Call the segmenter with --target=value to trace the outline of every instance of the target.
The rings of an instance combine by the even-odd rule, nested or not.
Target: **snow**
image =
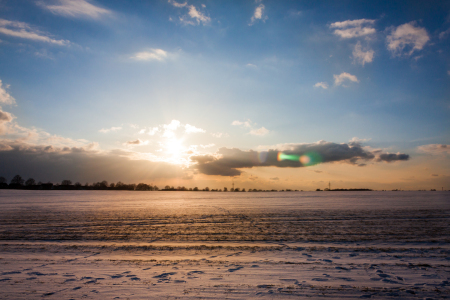
[[[237,193],[169,192],[15,191],[0,191],[0,299],[152,299],[292,299],[300,297],[318,298],[435,299],[449,297],[450,267],[450,198],[446,192],[387,192]]]

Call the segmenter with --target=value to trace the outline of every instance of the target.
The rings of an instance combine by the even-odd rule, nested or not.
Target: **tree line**
[[[246,189],[234,188],[229,189],[225,186],[223,189],[210,189],[207,187],[200,189],[198,187],[188,188],[181,186],[176,187],[167,185],[162,189],[155,185],[149,185],[144,183],[132,184],[126,184],[120,181],[116,183],[108,183],[107,181],[95,182],[91,184],[85,183],[84,185],[79,182],[72,184],[72,180],[63,180],[59,183],[45,182],[47,183],[40,182],[36,182],[36,180],[32,178],[25,180],[19,175],[15,175],[8,185],[6,178],[0,176],[0,189],[15,189],[38,190],[117,190],[140,191],[195,191],[232,192],[246,192]],[[277,190],[248,189],[248,192],[267,192],[269,191],[276,192]],[[292,191],[288,189],[285,191]]]

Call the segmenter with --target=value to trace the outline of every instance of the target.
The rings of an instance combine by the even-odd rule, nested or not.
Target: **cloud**
[[[11,21],[3,19],[0,19],[0,33],[11,36],[30,40],[49,43],[54,44],[61,46],[65,46],[70,45],[70,41],[66,40],[57,40],[50,37],[46,34],[35,29],[34,29],[28,24],[23,22]]]
[[[252,26],[256,21],[260,20],[264,22],[269,18],[266,16],[264,16],[264,12],[265,8],[264,4],[259,4],[255,9],[253,16],[251,17],[251,21],[249,24],[249,26]]]
[[[139,52],[130,57],[130,58],[135,60],[144,61],[151,61],[153,60],[162,61],[166,59],[168,55],[167,52],[161,49],[151,49],[148,51]]]
[[[0,109],[0,124],[2,123],[11,122],[13,120],[13,116],[9,113],[4,111]]]
[[[379,155],[378,161],[392,162],[397,161],[404,161],[409,160],[409,156],[408,154],[396,153],[398,154],[387,153],[383,153]]]
[[[4,89],[10,87],[7,85],[6,84],[5,88],[3,88],[1,79],[0,82],[0,103],[4,104],[8,104],[10,105],[15,104],[15,99]]]
[[[37,3],[41,6],[49,10],[53,13],[59,15],[71,17],[87,17],[95,19],[99,19],[102,15],[111,14],[111,11],[94,5],[85,0],[58,0],[59,4],[53,5],[47,5],[42,2]]]
[[[251,124],[251,121],[250,120],[242,122],[237,120],[234,121],[230,124],[234,126],[240,126],[249,127],[253,126]]]
[[[348,73],[344,72],[338,75],[333,75],[336,87],[342,84],[345,80],[350,80],[348,81],[356,82],[358,83],[359,81],[355,75],[352,75]]]
[[[223,134],[224,133],[218,132],[216,133],[211,133],[212,136],[216,138],[221,138]]]
[[[265,127],[262,127],[258,129],[254,129],[250,131],[250,134],[254,135],[261,136],[265,135],[269,133],[269,129],[268,131]]]
[[[146,141],[143,141],[139,139],[136,140],[128,141],[123,144],[126,146],[137,146],[146,145],[150,142]]]
[[[247,121],[240,121],[236,120],[231,123],[231,125],[236,126],[240,126],[245,128],[249,128],[251,129],[249,133],[249,134],[253,135],[262,136],[268,134],[270,131],[264,127],[258,128],[254,128],[256,124],[257,123],[253,123],[249,118]]]
[[[175,7],[178,7],[179,8],[187,6],[187,2],[182,3],[178,3],[178,2],[171,0],[169,0],[167,1]]]
[[[364,66],[365,63],[371,63],[373,60],[374,55],[374,51],[370,49],[367,49],[367,51],[363,51],[362,48],[361,43],[358,41],[352,53],[353,54],[354,62],[356,62]]]
[[[279,177],[272,177],[274,178],[268,178],[272,181],[279,181]]]
[[[262,167],[298,168],[319,163],[341,162],[357,165],[361,165],[359,161],[390,162],[397,160],[409,160],[409,155],[400,153],[394,154],[374,153],[365,149],[358,142],[344,143],[338,144],[324,141],[320,141],[316,143],[304,144],[289,144],[283,147],[288,150],[274,149],[259,152],[252,150],[246,151],[235,148],[231,149],[227,148],[220,148],[215,155],[205,155],[191,156],[191,159],[194,163],[193,168],[206,175],[234,176],[238,176],[243,172],[239,169],[245,168]]]
[[[212,19],[200,11],[193,5],[188,5],[187,2],[181,3],[172,0],[168,0],[168,3],[177,8],[186,8],[188,9],[187,14],[179,17],[180,22],[186,25],[193,25],[193,26],[202,24],[204,25],[208,24],[211,20]],[[202,5],[202,9],[203,8],[207,7],[204,5]]]
[[[424,28],[417,26],[415,21],[408,23],[404,24],[392,29],[391,34],[387,36],[387,48],[391,51],[394,56],[401,56],[405,48],[411,49],[405,55],[410,55],[417,50],[421,50],[430,39],[430,38],[427,32]]]
[[[185,132],[188,133],[202,133],[207,132],[204,129],[198,128],[194,126],[187,124],[183,127],[185,127]]]
[[[133,152],[122,151],[118,150],[107,152],[103,152],[94,150],[95,146],[77,147],[57,147],[50,145],[39,145],[39,146],[16,142],[8,143],[0,142],[0,160],[2,163],[2,175],[11,178],[17,174],[27,178],[32,177],[39,181],[48,181],[59,182],[65,178],[75,181],[86,182],[91,182],[105,180],[110,181],[116,181],[120,180],[126,183],[136,183],[140,181],[149,181],[161,178],[173,178],[182,176],[183,172],[180,166],[162,162],[157,162],[141,159],[133,159]]]
[[[339,28],[334,30],[334,34],[339,36],[345,39],[358,37],[370,35],[376,33],[376,30],[372,26],[375,22],[375,20],[365,19],[361,19],[357,20],[350,20],[339,22],[332,23],[329,28]]]
[[[439,34],[439,39],[443,39],[447,37],[450,33],[450,28],[444,31]]]
[[[198,24],[199,24],[202,22],[204,24],[210,22],[210,17],[205,16],[205,15],[200,12],[192,5],[190,5],[189,8],[189,13],[188,13],[190,17],[196,19]]]
[[[122,127],[113,127],[105,129],[100,129],[99,132],[103,133],[107,133],[113,131],[117,131],[122,129]]]
[[[427,144],[429,145],[424,145],[420,146],[417,148],[419,152],[436,155],[449,154],[450,154],[450,145],[444,144]]]
[[[318,82],[313,86],[317,88],[320,87],[324,89],[328,89],[328,84],[325,82]]]

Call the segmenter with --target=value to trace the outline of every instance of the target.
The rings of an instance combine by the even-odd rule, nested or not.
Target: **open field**
[[[450,202],[448,193],[432,192],[229,193],[185,192],[55,192],[0,191],[0,299],[35,299],[44,297],[51,299],[176,299],[246,299],[251,298],[274,299],[293,299],[299,296],[314,298],[372,298],[437,299],[450,297]]]

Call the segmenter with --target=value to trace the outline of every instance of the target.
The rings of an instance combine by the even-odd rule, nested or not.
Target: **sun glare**
[[[183,154],[185,152],[185,148],[183,144],[183,140],[174,138],[173,138],[166,140],[164,147],[166,149],[166,153],[169,159],[174,163],[184,163]]]

